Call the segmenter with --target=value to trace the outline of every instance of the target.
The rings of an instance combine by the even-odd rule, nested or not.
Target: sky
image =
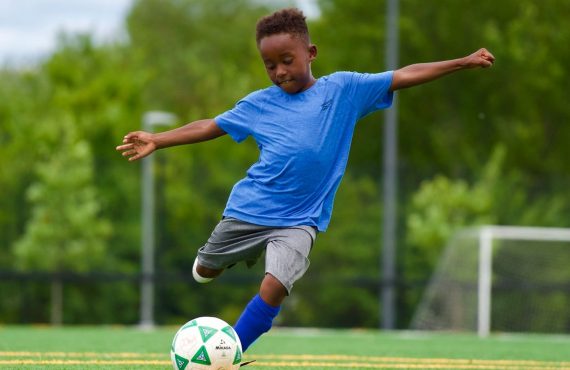
[[[95,40],[102,41],[114,39],[121,36],[123,29],[123,21],[134,0],[0,0],[0,63],[17,64],[33,61],[49,54],[55,47],[58,32],[87,32],[93,35]],[[318,10],[315,5],[315,0],[297,0],[298,6],[302,8],[308,16],[314,15]]]
[[[68,32],[88,32],[94,35],[95,39],[102,40],[119,36],[123,20],[133,0],[0,0],[0,61],[17,62],[41,57],[52,51],[56,43],[56,36],[58,32],[64,30]]]

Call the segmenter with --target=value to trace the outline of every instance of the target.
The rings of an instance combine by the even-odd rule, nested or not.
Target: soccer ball
[[[179,329],[174,337],[171,348],[171,358],[175,370],[235,370],[239,369],[242,358],[242,350],[240,341],[234,329],[223,320],[213,317],[200,317],[186,323]]]

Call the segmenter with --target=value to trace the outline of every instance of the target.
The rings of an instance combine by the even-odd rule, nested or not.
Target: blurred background
[[[138,324],[141,320],[141,284],[153,282],[152,323],[178,325],[195,316],[212,315],[233,322],[257,289],[264,270],[261,262],[250,270],[238,265],[212,284],[202,286],[192,281],[191,268],[195,255],[220,218],[232,186],[257,158],[258,150],[252,139],[238,145],[228,137],[197,145],[171,148],[154,154],[154,271],[146,274],[141,268],[142,163],[127,163],[115,149],[127,132],[140,129],[145,112],[164,111],[176,116],[176,125],[228,111],[244,95],[270,84],[255,47],[255,21],[280,7],[299,6],[307,13],[312,40],[320,49],[312,70],[316,77],[342,70],[377,73],[386,69],[386,0],[261,1],[257,0],[126,0],[119,1],[3,0],[0,8],[0,324]],[[378,327],[382,321],[382,287],[390,286],[396,291],[396,329],[406,329],[446,244],[458,229],[486,224],[531,226],[570,227],[570,107],[568,94],[570,55],[569,0],[400,0],[399,5],[399,65],[462,57],[484,46],[497,57],[492,69],[463,71],[433,83],[398,92],[398,174],[395,279],[382,279],[383,217],[383,113],[372,114],[358,123],[347,172],[336,198],[330,230],[318,236],[307,275],[297,283],[278,319],[283,326],[340,327]],[[556,304],[570,308],[570,284],[566,280]],[[570,332],[570,316],[567,311],[560,328]]]

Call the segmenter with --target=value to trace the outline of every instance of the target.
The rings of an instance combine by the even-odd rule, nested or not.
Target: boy
[[[257,24],[256,39],[259,52],[273,86],[252,93],[238,102],[234,108],[212,119],[200,120],[172,130],[155,134],[138,131],[127,134],[118,150],[131,161],[145,157],[157,149],[209,140],[228,134],[239,143],[251,134],[260,149],[260,159],[250,167],[245,178],[234,185],[221,220],[204,246],[199,249],[193,268],[193,276],[198,282],[205,283],[216,277],[226,268],[240,261],[253,262],[265,251],[266,271],[258,293],[246,307],[235,326],[244,351],[260,336],[270,329],[284,299],[291,291],[294,282],[304,274],[309,264],[308,256],[317,234],[326,230],[331,216],[334,195],[344,174],[355,124],[363,116],[391,105],[394,91],[427,82],[461,69],[492,66],[494,56],[483,48],[461,59],[411,65],[397,70],[376,74],[340,72],[316,79],[311,73],[311,64],[317,56],[317,47],[310,42],[308,29],[302,12],[296,9],[283,9],[263,18]]]

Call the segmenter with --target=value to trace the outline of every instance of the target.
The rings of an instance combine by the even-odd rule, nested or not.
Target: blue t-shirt
[[[214,122],[239,143],[251,135],[260,149],[259,160],[248,169],[247,175],[234,186],[223,215],[258,225],[280,227],[302,225],[316,226],[319,231],[325,231],[330,221],[335,193],[345,171],[355,124],[362,117],[376,110],[387,108],[392,104],[393,95],[389,90],[393,75],[392,71],[375,74],[365,74],[349,72],[339,72],[320,78],[308,90],[295,94],[289,94],[275,86],[253,92],[238,102],[234,108],[216,117]]]

